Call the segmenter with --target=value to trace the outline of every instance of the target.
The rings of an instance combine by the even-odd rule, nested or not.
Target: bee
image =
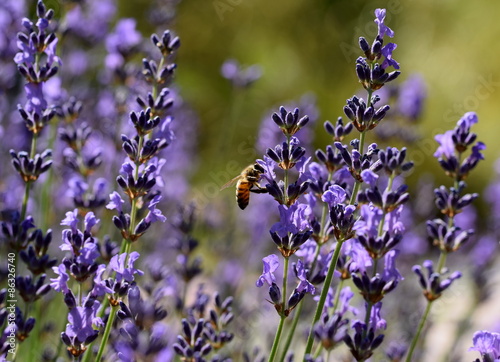
[[[258,182],[261,174],[265,172],[264,168],[260,164],[256,163],[252,165],[250,165],[243,170],[240,175],[239,175],[222,186],[221,190],[222,190],[236,183],[236,200],[240,209],[244,209],[249,205],[250,192],[259,193],[267,193],[267,189],[261,187]]]

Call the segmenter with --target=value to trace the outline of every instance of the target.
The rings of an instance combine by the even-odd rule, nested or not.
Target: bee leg
[[[259,194],[268,193],[268,190],[265,188],[263,188],[258,185],[256,185],[257,188],[256,189],[252,188],[249,189],[250,192],[257,193]]]

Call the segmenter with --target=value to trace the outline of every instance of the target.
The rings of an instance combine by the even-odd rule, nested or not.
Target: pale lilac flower
[[[273,273],[278,269],[279,265],[279,258],[274,254],[270,255],[262,259],[263,263],[263,273],[258,279],[256,283],[256,287],[262,287],[265,281],[269,286],[276,282],[276,278]]]
[[[394,34],[393,30],[391,29],[386,25],[384,23],[386,15],[386,9],[381,9],[379,8],[375,10],[375,14],[376,18],[374,21],[378,26],[378,35],[381,39],[382,38],[386,35],[392,38]]]
[[[56,267],[52,267],[52,271],[59,276],[56,278],[52,278],[50,279],[51,283],[50,284],[53,289],[59,292],[66,293],[70,292],[67,283],[69,279],[69,275],[66,272],[66,268],[64,264],[60,264],[60,265]]]
[[[134,251],[130,254],[128,258],[127,267],[125,265],[125,261],[127,258],[128,253],[121,253],[123,254],[113,256],[109,263],[110,267],[116,272],[116,279],[119,283],[122,280],[124,280],[131,283],[134,279],[134,274],[143,275],[143,271],[134,268],[133,263],[139,258],[140,254]]]

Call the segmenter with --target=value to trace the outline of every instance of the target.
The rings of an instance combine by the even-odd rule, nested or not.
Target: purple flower
[[[379,176],[371,170],[370,169],[366,169],[361,172],[361,176],[364,182],[370,186],[372,188],[374,188],[376,186]]]
[[[49,280],[53,283],[50,284],[53,289],[59,292],[66,293],[70,292],[69,291],[69,287],[68,289],[67,283],[69,279],[69,275],[66,272],[66,268],[64,264],[61,264],[57,267],[53,267],[52,270],[59,276],[56,278],[52,278]]]
[[[47,108],[47,102],[44,96],[43,89],[43,83],[28,83],[24,86],[26,94],[28,101],[25,107],[26,111],[31,112],[36,112],[40,117]]]
[[[403,83],[401,84],[397,101],[397,108],[399,113],[413,121],[419,118],[422,112],[423,104],[426,97],[426,89],[424,79],[419,75],[413,74]]]
[[[278,205],[280,216],[280,221],[274,224],[271,228],[271,233],[276,233],[282,238],[286,237],[289,233],[296,234],[305,230],[310,227],[307,217],[311,210],[310,210],[308,205],[296,203],[288,207],[283,205]]]
[[[76,259],[77,263],[81,265],[90,265],[94,263],[96,259],[100,256],[100,254],[98,250],[98,246],[95,243],[91,242],[86,242],[79,252],[80,252]]]
[[[344,202],[346,198],[347,194],[346,191],[340,186],[335,184],[331,186],[330,186],[327,191],[326,190],[322,196],[322,201],[326,202],[329,206],[331,208],[336,205]]]
[[[338,306],[336,310],[337,311],[342,315],[349,311],[354,315],[356,315],[360,312],[354,307],[349,305],[350,300],[354,297],[354,292],[352,292],[351,288],[347,286],[342,289],[339,296]]]
[[[474,112],[466,112],[462,117],[457,123],[457,125],[461,128],[465,130],[469,130],[473,124],[479,123],[478,122],[478,118],[476,113]]]
[[[85,225],[85,231],[88,233],[90,233],[92,228],[98,223],[100,222],[100,220],[96,218],[93,212],[88,212],[85,217],[84,221]]]
[[[139,258],[140,254],[134,251],[129,255],[127,263],[127,267],[125,267],[125,261],[127,258],[127,253],[122,254],[113,256],[110,261],[109,264],[112,270],[116,271],[116,279],[119,283],[122,280],[124,280],[131,283],[134,279],[134,274],[143,275],[144,273],[140,270],[134,268],[133,265],[135,261]]]
[[[497,361],[500,356],[500,334],[484,330],[475,332],[473,336],[473,347],[470,347],[468,351],[476,351],[480,353],[482,358],[483,356],[483,361]]]
[[[371,327],[375,331],[380,330],[384,330],[387,328],[387,324],[385,320],[381,318],[380,313],[382,305],[382,302],[377,302],[379,303],[374,304],[371,310],[370,317],[370,321],[369,323]]]
[[[268,183],[272,183],[276,178],[276,174],[275,174],[274,170],[277,164],[276,162],[266,155],[264,155],[264,160],[257,159],[257,163],[259,164],[264,168],[265,172],[262,176],[262,177],[266,179]]]
[[[296,288],[298,292],[301,292],[305,290],[306,293],[314,294],[315,292],[315,288],[307,279],[307,271],[302,260],[299,259],[296,265],[296,271],[297,277],[300,281],[300,282],[297,288]]]
[[[362,273],[367,272],[367,269],[373,265],[372,259],[364,247],[355,239],[350,239],[345,242],[342,247],[343,253],[350,258],[349,263],[348,269],[350,273],[358,272]]]
[[[384,258],[384,264],[383,279],[387,281],[388,280],[393,280],[397,282],[404,279],[400,273],[397,269],[395,260],[398,255],[399,255],[400,251],[398,250],[392,250],[388,252],[387,252]]]
[[[394,35],[394,31],[384,24],[385,19],[386,15],[386,9],[381,9],[379,8],[375,10],[375,14],[376,18],[374,21],[378,26],[378,37],[382,38],[386,35],[392,38]]]
[[[68,318],[69,323],[66,328],[66,335],[72,339],[74,338],[81,343],[85,342],[88,338],[94,336],[98,331],[93,329],[92,325],[103,326],[104,324],[100,317],[95,316],[100,306],[99,302],[95,300],[91,306],[83,306],[85,307],[78,306],[69,311]]]
[[[378,232],[378,226],[382,218],[383,212],[372,204],[371,203],[367,205],[366,204],[362,205],[360,211],[361,219],[356,222],[354,228],[358,233],[362,233],[371,236],[377,236]]]
[[[141,42],[142,38],[141,34],[136,29],[136,19],[121,19],[116,25],[114,33],[111,33],[106,39],[106,48],[109,54],[106,57],[106,66],[111,69],[117,68],[123,65],[124,61],[123,55],[126,55]]]
[[[123,200],[118,192],[115,191],[109,195],[110,200],[111,200],[106,206],[106,208],[110,210],[115,209],[120,213],[122,212],[122,205],[124,204],[124,200]]]
[[[397,47],[398,46],[394,43],[389,43],[383,47],[381,51],[382,54],[385,58],[382,63],[381,66],[382,69],[386,69],[387,67],[391,66],[395,69],[399,69],[400,67],[398,62],[392,58],[392,53]]]
[[[73,233],[77,233],[78,219],[78,209],[74,209],[73,211],[66,212],[66,218],[61,221],[61,225],[65,225],[70,227],[72,232]]]
[[[144,220],[148,223],[153,223],[157,221],[165,222],[167,218],[162,214],[161,210],[157,209],[156,210],[156,205],[159,203],[162,198],[162,196],[157,194],[149,204],[148,206],[149,212]]]
[[[91,293],[92,296],[97,296],[95,297],[101,296],[107,293],[110,294],[114,293],[113,289],[109,288],[106,284],[105,281],[102,280],[102,276],[106,269],[106,265],[102,264],[100,265],[99,265],[94,278],[93,280],[94,282],[93,287]]]
[[[262,287],[265,281],[270,287],[276,280],[276,276],[275,278],[274,273],[279,266],[279,258],[274,254],[270,255],[262,259],[263,263],[263,273],[258,279],[256,283],[256,287]]]
[[[253,65],[246,68],[242,68],[238,62],[233,59],[229,59],[224,62],[221,68],[221,73],[223,77],[231,81],[234,87],[238,87],[243,88],[248,86],[260,78],[262,74],[261,68],[257,65]]]
[[[439,144],[438,150],[434,153],[434,157],[439,158],[443,158],[448,159],[455,156],[455,145],[452,138],[454,131],[450,130],[443,134],[435,135],[435,139]]]

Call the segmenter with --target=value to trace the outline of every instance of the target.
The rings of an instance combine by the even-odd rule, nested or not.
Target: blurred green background
[[[500,72],[498,67],[500,24],[500,2],[487,1],[443,0],[438,1],[426,0],[363,1],[307,0],[288,1],[282,0],[183,0],[177,5],[177,17],[170,26],[181,36],[182,44],[178,59],[177,85],[181,88],[182,95],[198,113],[201,123],[199,143],[201,151],[201,167],[195,179],[202,183],[207,172],[226,167],[224,161],[227,155],[221,155],[217,144],[219,133],[226,127],[231,107],[232,87],[220,74],[220,66],[227,58],[234,58],[244,65],[259,64],[263,69],[263,77],[245,92],[233,143],[234,149],[256,133],[264,113],[290,100],[297,100],[308,91],[316,95],[320,114],[314,146],[323,148],[329,141],[321,126],[324,120],[334,120],[341,115],[345,100],[361,90],[354,69],[354,62],[360,52],[357,48],[357,39],[362,34],[371,42],[376,32],[373,11],[377,8],[387,8],[386,23],[397,33],[392,41],[399,45],[393,56],[401,64],[402,76],[396,81],[402,82],[412,73],[420,73],[427,84],[428,95],[421,124],[421,134],[429,138],[452,127],[465,111],[476,111],[481,122],[475,130],[487,145],[486,159],[470,182],[475,190],[484,187],[493,176],[492,165],[500,153],[495,146],[500,133],[496,124],[500,97]],[[134,16],[144,36],[153,29],[139,15],[149,0],[120,3],[122,16]],[[433,150],[424,149],[424,163],[418,161],[414,175],[429,171],[437,171],[437,163],[432,156]],[[244,167],[252,161],[252,156],[234,153],[230,156]],[[447,181],[442,172],[436,172],[436,182]]]

